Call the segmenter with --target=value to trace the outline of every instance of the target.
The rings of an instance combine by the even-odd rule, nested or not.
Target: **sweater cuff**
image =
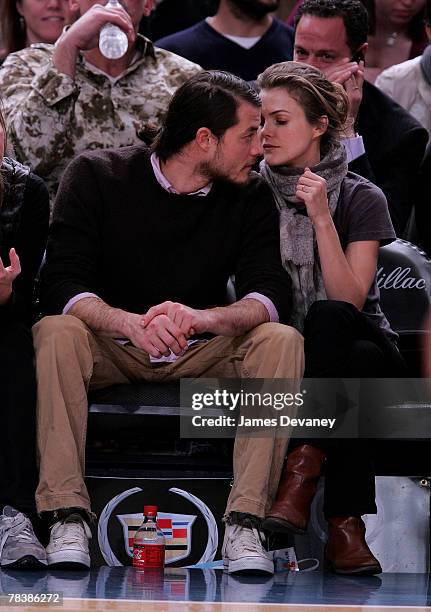
[[[279,323],[279,317],[278,312],[273,302],[269,298],[262,294],[257,292],[251,292],[242,298],[240,301],[247,299],[253,299],[262,303],[265,307],[268,313],[270,322],[274,322]]]
[[[68,301],[63,309],[62,313],[63,315],[67,314],[74,304],[75,304],[82,299],[92,297],[98,298],[100,297],[95,294],[90,292],[83,292],[79,294],[78,294],[73,297]]]
[[[38,92],[48,106],[53,106],[59,102],[71,96],[77,96],[79,92],[79,89],[72,77],[60,72],[50,63],[45,71],[35,77],[32,83],[34,90]]]

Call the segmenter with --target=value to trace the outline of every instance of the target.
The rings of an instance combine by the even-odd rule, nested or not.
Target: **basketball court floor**
[[[257,577],[232,577],[217,569],[165,569],[164,573],[144,573],[129,567],[101,567],[87,572],[68,572],[60,571],[38,572],[0,572],[0,610],[11,609],[11,604],[18,609],[35,612],[49,608],[70,612],[74,611],[145,612],[231,612],[243,610],[253,612],[343,612],[397,610],[431,611],[430,579],[428,574],[390,573],[367,577],[344,577],[318,571],[308,572],[284,572],[265,579]],[[51,604],[31,603],[32,598],[41,601],[36,595],[51,594]]]

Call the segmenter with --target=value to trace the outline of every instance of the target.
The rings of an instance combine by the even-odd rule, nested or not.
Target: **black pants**
[[[4,505],[9,504],[31,516],[35,516],[35,492],[37,484],[36,445],[36,428],[35,424],[36,404],[36,385],[32,337],[29,329],[20,323],[8,319],[0,321],[0,415],[2,442],[0,448],[0,513]]]
[[[396,346],[370,319],[351,304],[339,301],[326,300],[315,302],[310,309],[306,318],[304,329],[305,349],[305,378],[389,378],[405,375],[405,364]],[[359,516],[363,514],[376,513],[375,494],[375,475],[368,441],[363,439],[306,440],[326,453],[324,512],[326,517],[345,516]],[[291,448],[305,442],[294,440]]]

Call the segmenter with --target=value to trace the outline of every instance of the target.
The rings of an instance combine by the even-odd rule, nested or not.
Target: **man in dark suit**
[[[322,70],[330,80],[343,85],[349,98],[349,119],[345,129],[345,144],[348,151],[349,169],[369,179],[381,188],[386,195],[393,224],[398,236],[403,236],[414,204],[418,173],[428,138],[426,130],[408,113],[394,101],[370,83],[364,80],[364,62],[367,50],[368,18],[367,12],[360,0],[332,0],[330,4],[322,0],[305,0],[297,12],[295,31],[294,59],[310,64]]]

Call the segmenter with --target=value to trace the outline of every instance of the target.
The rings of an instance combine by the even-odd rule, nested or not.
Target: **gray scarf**
[[[309,308],[316,300],[327,299],[318,255],[316,239],[312,223],[306,215],[305,205],[295,197],[298,180],[304,172],[303,168],[284,166],[270,167],[263,160],[260,165],[260,172],[269,184],[273,193],[279,211],[281,256],[283,266],[289,273],[292,281],[293,297],[290,323],[302,333],[305,317]],[[327,183],[328,200],[331,216],[333,216],[337,206],[342,182],[348,171],[345,147],[339,143],[334,143],[328,152],[316,166],[309,169],[325,179]]]

